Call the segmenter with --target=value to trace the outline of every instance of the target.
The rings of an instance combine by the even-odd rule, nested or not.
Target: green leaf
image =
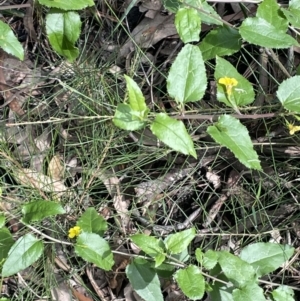
[[[11,248],[9,252],[8,257],[3,266],[2,271],[2,277],[7,277],[15,274],[25,269],[35,262],[42,255],[44,247],[43,242],[37,239],[31,234],[26,234],[18,239]]]
[[[282,8],[281,9],[281,10],[289,22],[295,27],[300,28],[300,9],[296,9],[290,8],[289,10]]]
[[[190,265],[190,266],[184,269],[180,269],[175,273],[174,277],[178,284],[180,288],[187,297],[193,300],[200,299],[202,299],[203,296],[205,291],[205,280],[199,268],[193,265]]]
[[[201,42],[199,47],[202,53],[203,59],[204,61],[209,60],[213,58],[217,55],[219,56],[230,55],[240,50],[242,43],[242,39],[238,31],[234,28],[226,26],[223,26],[209,32]]]
[[[8,255],[10,249],[14,243],[15,242],[10,232],[6,227],[0,229],[0,263],[2,263],[4,259],[6,259]]]
[[[163,301],[164,299],[160,287],[160,282],[155,270],[151,267],[150,263],[143,259],[139,258],[135,258],[126,268],[126,274],[133,288],[137,293],[140,297],[147,301]]]
[[[219,256],[218,261],[225,275],[236,287],[241,288],[256,282],[256,277],[254,268],[248,263],[244,261],[238,257],[226,251],[219,251]]]
[[[244,287],[236,289],[234,289],[232,294],[233,298],[234,301],[254,301],[252,300],[259,301],[266,301],[266,299],[264,296],[263,290],[258,284],[254,283],[250,283],[250,284]]]
[[[130,239],[143,251],[148,255],[152,257],[155,257],[163,253],[164,253],[164,249],[161,247],[162,243],[163,242],[154,237],[143,234],[136,234],[131,236],[130,235]]]
[[[140,116],[143,116],[143,118],[146,118],[149,111],[149,110],[146,104],[145,99],[143,95],[141,90],[135,81],[126,75],[124,75],[126,81],[126,85],[128,93],[129,100],[129,104],[132,110],[141,113]]]
[[[97,212],[94,207],[91,207],[86,209],[86,210],[79,219],[76,224],[76,225],[80,227],[83,232],[92,233],[99,234],[97,235],[103,236],[105,231],[107,230],[107,223],[105,219],[100,215]]]
[[[190,257],[189,252],[187,247],[186,249],[181,252],[177,254],[172,254],[172,258],[173,258],[183,263],[189,260]]]
[[[176,13],[180,6],[180,1],[178,0],[162,0],[163,6],[164,4],[165,9],[169,10],[171,12]]]
[[[224,281],[224,282],[228,284],[221,283],[217,281],[210,283],[210,290],[208,291],[210,298],[210,300],[217,301],[233,301],[232,292],[234,288],[234,287],[230,281],[226,277],[222,271],[220,266],[218,263],[214,269],[210,271],[210,275],[214,276],[219,279]]]
[[[228,101],[226,93],[226,87],[218,83],[219,79],[224,77],[235,78],[239,84],[233,88],[231,97],[237,107],[242,106],[249,104],[253,102],[255,98],[255,94],[252,85],[246,78],[239,74],[235,67],[226,60],[217,56],[216,61],[216,66],[214,76],[217,82],[217,99],[221,102],[225,103],[228,106],[232,107],[232,104]]]
[[[280,9],[279,5],[278,5],[276,0],[264,0],[258,7],[256,16],[263,19],[274,26],[275,28],[284,32],[286,32],[288,28],[288,23]]]
[[[26,224],[28,224],[33,221],[40,221],[47,217],[65,213],[65,211],[62,206],[58,203],[53,201],[46,201],[42,200],[40,201],[36,201],[28,203],[22,206],[22,211],[23,217],[21,221]]]
[[[0,214],[0,228],[2,228],[5,224],[5,219],[6,221],[5,216],[5,215],[1,213]],[[0,196],[1,198],[1,194]]]
[[[111,270],[114,263],[113,256],[109,244],[103,238],[96,234],[92,233],[86,233],[82,232],[78,237],[76,242],[75,249],[76,254],[80,256],[88,262],[93,263],[99,267],[107,271]]]
[[[204,254],[200,248],[198,248],[195,250],[195,254],[197,262],[201,264],[202,266],[203,258]]]
[[[201,3],[201,5],[197,7],[201,8],[203,11],[207,12],[206,13],[199,11],[198,12],[200,16],[202,22],[209,25],[215,24],[213,25],[223,25],[222,19],[221,18],[214,9],[213,6],[209,5],[205,0],[201,1],[200,0],[195,0],[199,2]],[[189,0],[187,1],[190,2],[191,0]],[[196,1],[194,0],[193,0],[191,1]]]
[[[80,10],[85,8],[89,6],[93,6],[95,5],[93,0],[67,0],[69,1],[61,0],[38,0],[39,3],[48,7],[53,8],[58,8],[64,10]]]
[[[164,254],[159,254],[154,258],[155,260],[155,268],[159,267],[161,265],[163,265],[161,264],[165,261],[166,257]]]
[[[213,269],[216,265],[218,261],[218,252],[212,250],[208,250],[208,251],[204,253],[203,259],[203,263],[202,263],[205,268],[209,270]]]
[[[198,42],[200,38],[201,26],[201,21],[200,16],[199,16],[197,11],[193,8],[180,8],[177,12],[175,18],[175,24],[176,28],[181,40],[185,43],[194,42]]]
[[[274,300],[277,301],[294,301],[294,291],[290,288],[287,286],[280,286],[271,292],[272,295]]]
[[[260,242],[258,243],[250,244],[243,249],[240,254],[240,258],[245,261],[252,265],[256,272],[259,277],[266,275],[272,272],[278,268],[294,254],[294,248],[288,245],[282,245],[274,243],[268,243]]]
[[[0,47],[6,52],[13,55],[21,60],[25,59],[24,58],[24,50],[21,44],[16,37],[10,27],[10,26],[5,23],[1,21],[0,22]]]
[[[279,100],[282,104],[284,108],[291,111],[296,113],[300,113],[300,76],[295,76],[293,77],[288,79],[284,81],[280,84],[278,89],[277,92],[277,96]]]
[[[172,254],[177,254],[185,250],[189,245],[196,235],[196,231],[194,227],[190,229],[184,230],[180,232],[173,234],[167,236],[164,242],[167,250],[169,252]]]
[[[194,148],[193,142],[186,129],[182,121],[177,120],[170,118],[167,114],[163,113],[159,113],[153,122],[150,127],[152,133],[168,146],[174,150],[182,153],[186,155],[191,155],[195,158],[197,158],[196,152]]]
[[[125,104],[118,104],[115,113],[113,120],[113,123],[118,127],[122,129],[132,131],[141,129],[145,127],[146,125],[145,121],[143,121],[143,117],[142,117],[140,112],[136,111],[133,111],[130,106],[131,105]]]
[[[256,152],[253,148],[253,145],[248,132],[247,128],[241,124],[239,120],[229,115],[224,115],[219,117],[219,121],[213,126],[208,127],[207,131],[212,138],[218,143],[226,147],[233,152],[236,158],[243,164],[247,167],[253,169],[261,170],[261,166]]]
[[[200,100],[203,96],[206,89],[207,84],[207,80],[205,67],[201,52],[198,46],[187,44],[182,49],[177,56],[175,60],[170,69],[170,72],[167,79],[167,89],[170,96],[174,98],[176,102],[182,104],[187,102],[196,101]]]
[[[242,24],[239,29],[241,35],[247,42],[264,47],[269,48],[287,48],[294,45],[298,45],[298,42],[290,36],[284,32],[279,30],[273,25],[264,20],[265,19],[254,17],[256,18],[247,18]]]
[[[51,45],[56,52],[65,57],[68,61],[72,62],[79,56],[79,51],[77,47],[75,47],[75,43],[78,39],[80,34],[81,28],[81,23],[79,14],[73,11],[63,12],[56,9],[52,9],[47,15],[46,20],[46,28],[47,36],[49,40]],[[66,1],[63,2],[66,3]]]

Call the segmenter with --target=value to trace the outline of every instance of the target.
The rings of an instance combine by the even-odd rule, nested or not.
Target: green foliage
[[[207,131],[212,138],[219,143],[230,149],[239,160],[242,163],[247,167],[253,169],[261,170],[261,166],[256,152],[253,148],[253,145],[248,132],[247,128],[237,119],[229,115],[220,116],[218,122],[213,125],[208,127]]]
[[[1,31],[0,38],[0,47],[6,52],[15,56],[21,60],[25,59],[24,58],[24,49],[23,49],[21,44],[14,35],[13,32],[9,26],[10,25],[5,24],[4,22],[0,21],[0,33]]]
[[[92,233],[87,233],[83,232],[78,236],[76,244],[74,248],[76,253],[81,257],[88,262],[94,263],[99,267],[107,271],[111,269],[114,263],[113,256],[109,244],[103,238],[96,234]]]
[[[242,40],[238,30],[224,25],[224,26],[218,28],[209,32],[201,42],[199,47],[200,47],[204,61],[212,59],[217,56],[221,56],[230,55],[239,51],[242,44]]]
[[[14,240],[10,232],[7,228],[3,227],[5,228],[0,228],[0,247],[1,245],[0,252],[0,262],[3,262],[7,257],[10,249],[14,243]]]
[[[35,262],[41,256],[43,252],[44,246],[42,241],[36,238],[31,234],[26,234],[18,239],[12,246],[9,251],[8,256],[3,266],[1,275],[3,277],[7,277],[15,274],[25,269]]]
[[[196,232],[195,228],[191,228],[191,229],[186,230],[167,236],[167,237],[164,242],[168,251],[172,254],[178,254],[184,251],[195,237],[196,236]]]
[[[95,208],[90,207],[92,208],[87,208],[86,210],[78,220],[77,222],[77,226],[79,226],[82,230],[83,231],[89,233],[94,233],[103,236],[105,232],[107,229],[107,223],[105,219],[101,216],[99,215],[95,209]]]
[[[54,0],[56,1],[50,0],[38,0],[39,3],[46,6],[50,8],[57,8],[63,10],[80,10],[85,8],[89,6],[94,6],[94,1],[92,0],[70,0],[66,1],[62,0]]]
[[[5,218],[4,214],[1,214],[0,212],[0,228],[2,228],[5,224]]]
[[[48,38],[54,50],[61,55],[67,58],[71,63],[75,60],[79,54],[78,48],[74,46],[75,43],[78,39],[80,34],[81,24],[80,17],[78,13],[70,11],[60,11],[56,9],[51,9],[46,18],[46,30]]]
[[[288,245],[283,246],[278,244],[270,243],[255,243],[257,244],[252,244],[245,247],[240,254],[240,258],[252,265],[255,269],[256,273],[259,277],[266,275],[273,271],[279,266],[284,263],[287,259],[292,256],[294,252],[294,248]]]
[[[47,217],[65,213],[65,211],[59,203],[51,201],[45,201],[41,200],[43,201],[36,201],[28,203],[22,206],[22,211],[23,215],[22,222],[27,224],[33,221],[40,221]]]
[[[141,258],[135,258],[126,268],[126,274],[133,288],[138,294],[142,298],[147,301],[164,301],[163,296],[160,288],[160,284],[158,276],[154,269],[151,266],[149,262]]]
[[[201,21],[200,17],[195,9],[191,8],[181,8],[177,11],[175,19],[175,25],[177,29],[178,33],[180,37],[184,43],[195,42],[199,41],[201,28]]]
[[[199,268],[193,265],[191,265],[187,267],[188,268],[178,270],[175,274],[174,277],[180,287],[185,295],[189,298],[193,300],[200,299],[202,298],[205,292],[205,280]]]
[[[187,155],[189,154],[196,158],[198,158],[194,148],[192,139],[190,138],[182,121],[179,121],[169,117],[166,113],[161,113],[157,114],[155,119],[152,123],[150,128],[153,134],[156,136],[167,145],[173,149]]]
[[[207,86],[207,81],[205,68],[204,63],[201,52],[199,47],[187,44],[182,49],[179,53],[171,67],[167,80],[167,87],[169,95],[174,98],[177,103],[182,104],[193,101],[199,101],[203,96]]]
[[[284,81],[280,84],[278,89],[277,92],[277,96],[279,100],[282,104],[285,109],[296,113],[300,113],[300,76],[295,76],[293,77],[288,79]]]
[[[274,25],[269,23],[264,19],[256,17],[254,18],[247,18],[242,24],[239,30],[242,37],[247,41],[253,44],[268,48],[287,48],[294,45],[298,45],[297,41],[290,36],[284,32],[277,29]]]
[[[217,84],[217,99],[221,102],[225,103],[228,107],[238,107],[253,103],[255,97],[253,87],[249,81],[241,75],[238,72],[234,66],[224,59],[216,56],[216,66],[214,76],[216,80]],[[230,102],[226,94],[226,90],[223,85],[218,82],[220,78],[225,78],[223,77],[227,77],[236,79],[239,84],[232,89],[232,95]]]

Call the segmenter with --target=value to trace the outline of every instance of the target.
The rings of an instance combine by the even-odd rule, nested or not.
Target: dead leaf
[[[49,177],[55,180],[62,180],[64,175],[64,166],[61,161],[60,157],[58,155],[54,155],[56,156],[53,156],[49,163],[48,169],[48,173]]]

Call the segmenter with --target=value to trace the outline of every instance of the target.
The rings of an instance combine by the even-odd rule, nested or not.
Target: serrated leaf
[[[133,288],[142,299],[149,301],[163,301],[164,299],[161,291],[159,278],[155,271],[151,266],[150,263],[145,260],[140,258],[135,258],[126,268],[126,274]]]
[[[195,42],[199,41],[200,37],[201,27],[201,21],[200,16],[199,16],[197,11],[193,8],[180,8],[177,12],[175,18],[175,25],[180,38],[184,43]]]
[[[25,59],[24,58],[24,50],[21,44],[16,37],[13,32],[9,25],[1,21],[0,22],[0,47],[6,52],[13,55],[21,60]]]
[[[143,117],[142,116],[140,117],[141,113],[137,111],[133,111],[130,106],[131,105],[125,104],[118,104],[115,113],[113,120],[113,123],[118,127],[122,129],[132,131],[141,129],[145,127],[146,125],[145,121],[143,121]]]
[[[187,8],[192,7],[196,9],[200,17],[201,21],[202,22],[209,25],[213,24],[218,25],[223,25],[221,18],[216,12],[212,6],[208,4],[205,0],[186,0],[184,1],[180,1],[182,9],[183,8]]]
[[[200,8],[207,13],[205,13],[200,11],[198,12],[201,18],[201,21],[206,24],[210,25],[214,24],[215,25],[223,25],[222,19],[217,13],[214,9],[213,6],[209,5],[205,0],[201,1],[199,2],[201,2],[201,6],[198,8]]]
[[[288,27],[288,23],[280,9],[279,5],[278,5],[276,0],[264,0],[258,7],[256,16],[265,20],[269,23],[273,25],[275,28],[284,32],[287,31]]]
[[[193,265],[190,265],[190,266],[184,269],[180,269],[175,273],[174,277],[178,284],[180,288],[187,297],[193,300],[200,299],[202,299],[203,296],[205,291],[205,280],[199,268]]]
[[[208,134],[218,143],[228,148],[235,156],[239,161],[247,167],[253,169],[261,170],[260,161],[256,152],[253,148],[253,145],[248,132],[247,128],[241,124],[239,120],[229,115],[220,116],[218,122],[213,126],[209,126],[207,130]]]
[[[164,261],[165,261],[166,257],[164,254],[160,254],[156,256],[155,255],[154,261],[155,259],[155,268],[159,267]]]
[[[294,291],[290,288],[287,286],[280,286],[271,292],[272,295],[274,300],[277,301],[294,301]]]
[[[203,260],[203,258],[204,254],[200,248],[197,248],[195,252],[196,259],[198,263],[202,264]]]
[[[162,243],[161,241],[154,237],[143,234],[136,234],[131,236],[130,235],[130,239],[143,251],[148,255],[152,257],[155,257],[163,253],[164,251],[162,247],[161,248]]]
[[[287,19],[292,25],[292,26],[300,28],[300,9],[296,9],[290,8],[289,10],[282,8],[281,9],[281,10]]]
[[[208,251],[204,253],[203,260],[203,262],[202,263],[205,268],[209,270],[213,269],[216,265],[218,261],[218,252],[212,250],[208,250]]]
[[[238,31],[234,28],[226,26],[223,26],[209,32],[202,41],[199,47],[202,53],[203,59],[204,61],[209,60],[213,58],[217,55],[218,56],[230,55],[240,50],[242,43],[242,39]]]
[[[146,118],[145,112],[146,113],[148,113],[149,109],[148,109],[146,104],[145,99],[141,90],[137,84],[133,79],[126,75],[124,75],[126,82],[127,91],[128,91],[129,104],[132,110],[135,111],[140,112],[142,116]]]
[[[227,77],[237,79],[238,85],[233,88],[231,97],[237,107],[246,105],[251,103],[255,100],[255,95],[252,84],[244,77],[240,74],[238,72],[234,66],[226,60],[217,56],[216,61],[216,66],[214,76],[216,80],[217,84],[217,100],[224,103],[228,106],[232,107],[232,104],[228,101],[226,93],[226,87],[218,82],[220,78]]]
[[[197,101],[202,98],[206,89],[207,84],[207,80],[205,67],[201,52],[199,47],[187,44],[182,49],[177,56],[171,67],[167,80],[167,89],[170,96],[174,98],[176,102],[181,104],[193,101]]]
[[[235,301],[254,301],[252,300],[259,301],[266,301],[263,290],[258,284],[254,283],[251,283],[246,286],[242,288],[234,289],[232,293],[233,299]]]
[[[79,51],[77,47],[75,47],[75,43],[78,39],[80,34],[81,28],[81,23],[79,13],[71,11],[64,12],[56,9],[52,9],[47,15],[46,20],[46,28],[47,36],[49,40],[51,45],[56,52],[65,57],[68,61],[72,62],[79,56]],[[64,3],[68,3],[65,0]]]
[[[2,263],[4,259],[6,259],[8,255],[10,249],[14,243],[15,242],[10,232],[6,227],[0,229],[0,263]]]
[[[268,243],[260,242],[258,243],[250,244],[243,249],[240,254],[240,258],[245,261],[252,265],[256,272],[259,277],[266,275],[272,272],[278,268],[294,254],[294,248],[288,245],[282,245],[274,243]]]
[[[190,229],[184,230],[180,232],[173,234],[168,235],[164,241],[167,251],[171,253],[172,254],[177,254],[185,250],[189,245],[196,235],[196,231],[194,227]]]
[[[25,269],[35,262],[42,255],[44,247],[43,242],[37,239],[31,234],[26,234],[18,239],[13,245],[9,252],[8,257],[3,266],[2,271],[2,277],[7,277],[15,274]]]
[[[247,42],[264,47],[269,48],[277,48],[275,49],[283,48],[287,48],[294,45],[298,45],[297,41],[283,31],[279,31],[276,27],[264,20],[265,19],[254,17],[256,18],[247,18],[242,24],[239,29],[241,35]]]
[[[193,142],[184,125],[182,121],[177,120],[170,118],[167,114],[163,113],[159,113],[153,122],[150,127],[151,130],[154,135],[168,146],[174,150],[182,153],[186,155],[191,155],[196,158],[198,157],[194,148]]]
[[[238,257],[226,251],[218,251],[218,261],[225,275],[236,287],[241,288],[245,287],[245,286],[256,282],[256,276],[254,268],[248,263],[244,261]]]
[[[86,210],[78,220],[76,224],[76,225],[80,227],[83,232],[92,233],[99,234],[97,235],[103,236],[105,232],[107,229],[107,223],[105,219],[100,215],[97,212],[94,207],[91,207],[86,209]]]
[[[69,1],[61,0],[54,0],[56,1],[50,0],[38,0],[39,3],[48,7],[53,8],[58,8],[64,10],[80,10],[85,8],[89,6],[94,6],[95,4],[93,0],[67,0]]]
[[[293,76],[293,77],[286,80],[281,83],[277,91],[277,96],[279,100],[282,104],[284,108],[291,111],[296,113],[300,113],[300,76]]]
[[[107,271],[111,270],[114,263],[113,256],[108,242],[98,235],[93,233],[86,233],[82,232],[78,237],[76,242],[75,249],[76,254],[80,256],[88,262],[93,263],[99,267]]]
[[[59,203],[51,201],[47,201],[41,200],[43,201],[36,201],[28,203],[22,206],[22,212],[23,216],[22,221],[26,224],[28,224],[33,221],[40,221],[47,217],[52,216],[59,214],[63,214],[66,212],[63,208]]]

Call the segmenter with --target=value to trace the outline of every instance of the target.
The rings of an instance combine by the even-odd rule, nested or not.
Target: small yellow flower
[[[300,126],[296,126],[292,124],[287,122],[287,126],[289,130],[290,135],[292,135],[296,133],[294,132],[300,131]]]
[[[74,238],[76,235],[76,237],[79,236],[80,232],[81,232],[81,228],[78,226],[74,226],[74,227],[69,229],[69,232],[68,237],[70,238]]]
[[[225,85],[226,89],[226,92],[229,97],[232,93],[232,88],[235,86],[237,86],[238,82],[235,78],[224,77],[219,79],[218,83],[222,85]]]

